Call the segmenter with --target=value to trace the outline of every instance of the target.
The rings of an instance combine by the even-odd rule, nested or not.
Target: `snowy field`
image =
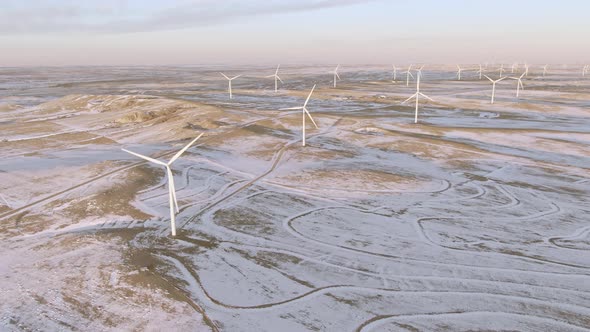
[[[490,105],[492,84],[472,69],[463,71],[461,82],[455,78],[454,66],[425,66],[420,89],[434,101],[420,100],[419,124],[414,124],[414,103],[400,104],[415,92],[416,83],[399,72],[394,83],[388,66],[342,67],[337,88],[332,87],[331,67],[281,67],[279,74],[284,82],[275,94],[272,67],[218,68],[214,67],[0,68],[0,331],[60,330],[319,331],[590,331],[590,77],[582,77],[581,66],[554,65],[544,78],[538,65],[523,79],[524,89],[516,99],[516,80],[506,79],[497,84],[495,103]],[[200,132],[205,135],[172,166],[180,208],[177,237],[171,238],[165,170],[121,151],[125,148],[166,161]],[[301,147],[301,112],[279,110],[302,105],[314,83],[318,85],[307,107],[320,128],[307,124],[307,147]],[[227,81],[218,73],[220,69],[229,76],[245,75],[233,81],[233,100],[228,100]],[[490,66],[485,74],[498,79],[498,68]]]

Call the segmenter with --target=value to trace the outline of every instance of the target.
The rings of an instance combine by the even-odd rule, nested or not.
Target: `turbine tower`
[[[392,65],[393,69],[393,74],[392,72],[393,77],[393,81],[391,82],[395,83],[397,78],[397,67],[394,65]]]
[[[419,97],[422,96],[431,101],[433,101],[431,98],[424,94],[420,92],[420,76],[418,76],[417,79],[417,90],[415,94],[414,94],[403,102],[401,103],[403,104],[407,103],[409,101],[414,97],[416,101],[415,106],[415,119],[414,123],[418,123],[418,115],[419,101]]]
[[[306,147],[306,114],[312,122],[316,129],[320,129],[319,128],[310,114],[306,107],[311,97],[316,86],[317,85],[314,85],[305,102],[303,106],[301,107],[284,108],[280,110],[302,110],[302,146]]]
[[[267,76],[265,77],[268,78],[274,78],[275,84],[275,94],[278,90],[278,81],[281,81],[279,82],[284,83],[278,75],[279,67],[280,69],[280,63],[277,67],[275,74]]]
[[[223,73],[219,73],[223,76],[228,80],[229,84],[228,83],[229,98],[231,99],[233,98],[232,93],[232,81],[237,78],[243,75],[238,75],[234,77],[230,78],[224,74]]]
[[[333,85],[335,89],[337,85],[337,80],[340,80],[340,75],[339,77],[338,70],[340,65],[338,64],[334,71],[332,72],[334,77],[333,82],[334,80]]]
[[[486,75],[484,75],[487,79],[491,81],[493,85],[492,95],[491,100],[491,104],[495,103],[494,102],[495,97],[495,93],[496,83],[497,83],[505,79],[507,77],[501,77],[500,79],[496,80],[495,81],[491,79],[491,78]]]
[[[501,64],[500,69],[499,67],[499,72],[500,76],[502,75],[505,70],[504,68],[504,64]]]
[[[523,85],[522,80],[525,75],[525,73],[524,72],[521,76],[517,77],[510,77],[510,79],[518,80],[517,81],[517,90],[516,95],[517,99],[519,97],[520,89],[524,90],[524,86]]]
[[[179,157],[203,135],[202,133],[174,155],[167,163],[124,149],[121,149],[128,153],[148,161],[165,167],[167,176],[169,193],[168,193],[170,204],[171,235],[176,237],[176,229],[175,216],[179,211],[175,190],[173,174],[170,167]]]

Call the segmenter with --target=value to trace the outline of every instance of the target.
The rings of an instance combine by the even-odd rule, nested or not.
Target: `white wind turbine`
[[[393,74],[392,72],[393,77],[393,81],[391,82],[395,83],[397,78],[397,67],[394,65],[392,65],[393,69]]]
[[[480,81],[482,78],[483,72],[484,74],[484,69],[482,65],[480,63],[479,65],[479,70],[476,72],[480,75],[479,76]]]
[[[505,79],[507,77],[501,77],[500,79],[496,80],[495,81],[491,79],[491,78],[486,75],[484,75],[485,77],[493,83],[493,87],[491,100],[491,104],[495,103],[494,102],[495,97],[495,93],[496,83],[497,83]]]
[[[280,63],[277,67],[275,74],[267,76],[265,77],[268,78],[274,78],[275,84],[275,92],[279,91],[278,90],[278,81],[281,81],[279,82],[284,83],[278,75],[279,67],[280,69]]]
[[[589,65],[585,65],[582,72],[582,73],[583,78],[589,70],[590,66]]]
[[[406,71],[401,74],[406,74],[406,86],[409,86],[409,77],[411,76],[413,79],[414,77],[412,73],[411,74],[411,69],[413,65],[414,64],[410,64],[407,71]]]
[[[417,76],[420,77],[422,76],[422,71],[425,65],[423,65],[418,69],[416,70]]]
[[[515,71],[518,67],[518,62],[517,64],[516,62],[512,64],[511,69],[511,73],[514,73]]]
[[[461,73],[463,69],[458,65],[457,66],[458,70],[456,76],[459,81],[461,80]]]
[[[543,66],[543,77],[544,77],[546,76],[548,64],[547,64]]]
[[[504,68],[504,64],[501,64],[500,69],[499,67],[499,72],[500,76],[502,75],[505,70]]]
[[[521,76],[517,77],[510,77],[510,79],[518,80],[517,81],[517,90],[516,95],[517,99],[519,97],[520,89],[524,90],[524,86],[522,82],[522,80],[525,75],[525,73],[524,72]]]
[[[179,212],[175,189],[173,174],[170,167],[182,154],[200,138],[204,134],[201,134],[193,140],[173,156],[167,164],[163,162],[125,149],[121,149],[128,153],[148,161],[165,167],[167,176],[169,193],[170,208],[171,228],[171,232],[172,236],[176,236],[176,231],[175,214]]]
[[[420,92],[420,74],[417,78],[417,89],[416,93],[401,103],[404,104],[414,98],[416,99],[415,110],[415,120],[414,124],[418,122],[418,115],[419,101],[419,97],[422,96],[431,101],[433,101],[431,98]]]
[[[528,77],[529,71],[529,66],[526,62],[524,65],[525,67],[525,76]]]
[[[231,99],[233,98],[232,93],[232,81],[237,78],[243,75],[238,75],[234,77],[230,78],[224,74],[223,73],[219,73],[227,79],[229,83],[228,88],[229,94],[229,98]]]
[[[302,111],[302,146],[306,146],[306,114],[312,122],[316,129],[320,129],[319,128],[310,114],[306,107],[316,86],[317,85],[314,85],[305,102],[303,106],[302,107],[298,107],[286,108],[280,110],[297,110],[301,109]]]
[[[340,66],[339,63],[333,72],[332,72],[334,77],[334,81],[333,85],[335,89],[337,85],[337,80],[340,80],[340,77],[338,73],[338,70]]]

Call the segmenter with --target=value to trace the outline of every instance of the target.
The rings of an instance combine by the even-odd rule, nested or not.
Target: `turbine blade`
[[[300,110],[304,108],[302,107],[292,107],[290,108],[282,108],[278,110]]]
[[[314,125],[316,129],[320,129],[319,128],[310,114],[306,108],[303,108],[304,111],[307,115]]]
[[[336,77],[340,80],[340,77],[338,73],[336,71],[335,73]]]
[[[276,78],[282,83],[284,83],[278,75],[276,75]]]
[[[277,67],[275,74],[276,75],[277,75],[280,67],[280,63]]]
[[[406,103],[412,99],[417,96],[418,93],[413,94],[411,97],[410,97],[401,103],[401,104],[405,104]]]
[[[233,80],[242,76],[242,74],[236,76],[232,78],[230,79]]]
[[[229,77],[228,77],[224,74],[220,72],[220,74],[228,80],[230,80]]]
[[[412,76],[410,77],[415,78],[413,74],[410,72],[408,72],[409,76]]]
[[[308,102],[309,102],[310,99],[316,86],[315,83],[314,85],[304,104],[303,107],[304,108],[306,107]]]
[[[420,92],[419,94],[424,97],[428,99],[429,100],[434,102],[435,101],[426,95]]]
[[[492,82],[494,82],[491,78],[486,75],[484,75],[486,78]]]
[[[122,151],[124,151],[128,153],[143,159],[163,166],[167,166],[167,164],[158,160],[142,155],[125,149],[122,149]]]
[[[168,164],[169,165],[170,165],[175,161],[191,146],[202,136],[203,136],[204,133],[201,133],[199,136],[194,139],[182,149],[175,154],[170,160]]]

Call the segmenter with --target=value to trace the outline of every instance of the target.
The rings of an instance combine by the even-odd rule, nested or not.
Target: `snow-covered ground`
[[[534,73],[525,79],[519,100],[515,96],[516,82],[508,80],[498,84],[495,104],[490,104],[491,85],[471,71],[463,72],[464,81],[455,81],[451,66],[425,67],[421,90],[435,100],[420,105],[419,123],[414,125],[414,105],[400,105],[416,88],[401,81],[393,83],[388,68],[364,67],[342,68],[340,86],[334,90],[324,67],[283,67],[285,83],[275,95],[273,81],[259,77],[272,74],[272,68],[247,67],[235,69],[246,76],[233,82],[234,100],[228,100],[225,80],[213,68],[189,67],[80,69],[0,69],[0,219],[0,330],[399,331],[589,331],[590,321],[590,80],[582,80],[576,67],[557,70],[545,79]],[[202,131],[205,136],[173,165],[180,212],[177,217],[178,237],[170,237],[167,187],[163,169],[120,151],[125,148],[165,160]],[[301,146],[301,112],[279,109],[301,106],[314,83],[319,84],[307,107],[320,128],[308,124],[306,148]]]

